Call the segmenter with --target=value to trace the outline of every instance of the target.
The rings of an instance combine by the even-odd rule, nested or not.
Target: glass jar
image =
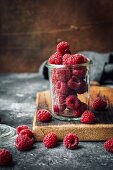
[[[52,116],[61,120],[79,120],[83,112],[89,108],[89,99],[90,95],[89,91],[89,87],[90,81],[89,83],[90,70],[92,62],[91,60],[87,60],[89,61],[87,63],[72,65],[73,66],[63,65],[56,65],[47,63],[47,65],[49,72],[50,87],[51,99],[51,108]]]

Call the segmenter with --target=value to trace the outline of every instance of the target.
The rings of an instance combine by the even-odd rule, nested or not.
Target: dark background
[[[51,55],[55,50],[55,46],[59,41],[64,40],[69,42],[73,53],[78,51],[85,50],[101,52],[109,52],[113,50],[113,0],[57,0],[58,1],[50,0],[0,0],[0,72],[37,72],[39,67],[41,63]]]

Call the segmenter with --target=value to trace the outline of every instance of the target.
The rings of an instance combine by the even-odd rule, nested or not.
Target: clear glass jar
[[[89,83],[90,70],[92,62],[93,61],[88,60],[88,62],[83,64],[79,64],[70,66],[66,65],[56,65],[47,63],[47,65],[49,72],[50,87],[51,99],[51,107],[52,116],[61,120],[79,120],[83,112],[89,108],[89,99],[90,95],[89,91],[89,87],[90,81]]]

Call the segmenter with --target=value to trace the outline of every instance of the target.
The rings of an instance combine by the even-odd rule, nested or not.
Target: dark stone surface
[[[9,167],[0,167],[0,170],[54,170],[58,170],[62,169],[69,170],[74,170],[78,169],[83,170],[109,170],[113,169],[113,155],[107,152],[103,148],[103,142],[80,142],[80,147],[76,150],[68,150],[64,148],[62,143],[59,143],[58,147],[51,149],[46,149],[42,143],[36,143],[34,147],[31,151],[23,152],[17,151],[13,143],[6,147],[11,150],[13,155],[13,165]],[[37,74],[1,74],[0,77],[0,116],[2,119],[2,123],[15,127],[21,124],[26,124],[32,127],[33,117],[34,112],[36,108],[35,103],[35,96],[37,91],[46,90],[49,86],[49,82],[43,79]]]

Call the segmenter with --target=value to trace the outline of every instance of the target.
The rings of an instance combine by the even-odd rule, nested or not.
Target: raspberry
[[[104,147],[106,151],[113,153],[113,138],[110,138],[112,139],[108,139],[104,144]]]
[[[104,98],[100,97],[96,97],[96,98],[93,102],[93,106],[94,110],[98,111],[105,110],[107,106],[107,103]]]
[[[56,79],[60,81],[65,82],[69,80],[70,76],[70,70],[65,68],[63,69],[56,69]]]
[[[59,113],[64,111],[66,109],[66,105],[65,104],[59,105],[55,104],[57,105],[54,105],[53,109],[55,110],[53,111]]]
[[[57,46],[57,52],[61,53],[63,55],[67,53],[71,53],[70,50],[70,46],[67,42],[64,41],[60,42]]]
[[[77,77],[78,78],[85,78],[86,73],[87,71],[86,67],[81,67],[79,68],[73,69],[73,75]]]
[[[37,111],[36,116],[37,120],[43,122],[47,122],[51,121],[52,117],[50,112],[48,110],[44,109],[41,109]]]
[[[12,163],[12,155],[9,150],[4,149],[0,149],[0,166],[6,166]]]
[[[57,144],[58,140],[56,134],[52,132],[50,133],[44,137],[43,142],[45,147],[50,148],[54,148]]]
[[[25,129],[29,129],[30,128],[26,125],[19,125],[16,129],[17,134],[18,134],[22,131],[21,130]]]
[[[91,111],[87,110],[82,114],[81,121],[82,123],[89,124],[93,124],[95,120],[95,116],[94,115]]]
[[[34,143],[34,140],[30,138],[26,135],[21,136],[19,135],[16,139],[16,143],[15,144],[17,149],[21,151],[27,150],[31,149]]]
[[[68,108],[72,109],[76,109],[80,108],[80,103],[79,99],[75,96],[73,95],[69,95],[66,99],[66,104]]]
[[[68,82],[68,86],[73,90],[79,89],[78,88],[78,83],[76,82],[72,79],[71,78]]]
[[[59,81],[56,83],[56,91],[61,94],[67,94],[68,90],[68,87],[66,83]]]
[[[71,149],[76,149],[78,146],[79,141],[78,137],[74,134],[72,133],[67,134],[64,138],[63,143],[66,148]]]
[[[70,55],[69,57],[65,57],[65,58],[63,56],[63,63],[65,63],[67,65],[73,65],[80,64],[84,63],[84,57],[82,55],[78,54],[73,54],[75,55]],[[65,59],[66,59],[68,61],[64,62]]]
[[[59,65],[62,64],[62,55],[59,53],[57,52],[53,54],[48,60],[49,63],[51,64],[55,64]]]
[[[30,138],[34,137],[33,136],[33,134],[31,130],[27,129],[22,129],[24,130],[20,130],[22,131],[18,134],[21,136],[26,135]]]
[[[66,54],[62,57],[63,65],[68,65],[68,58],[72,55],[68,54]]]

